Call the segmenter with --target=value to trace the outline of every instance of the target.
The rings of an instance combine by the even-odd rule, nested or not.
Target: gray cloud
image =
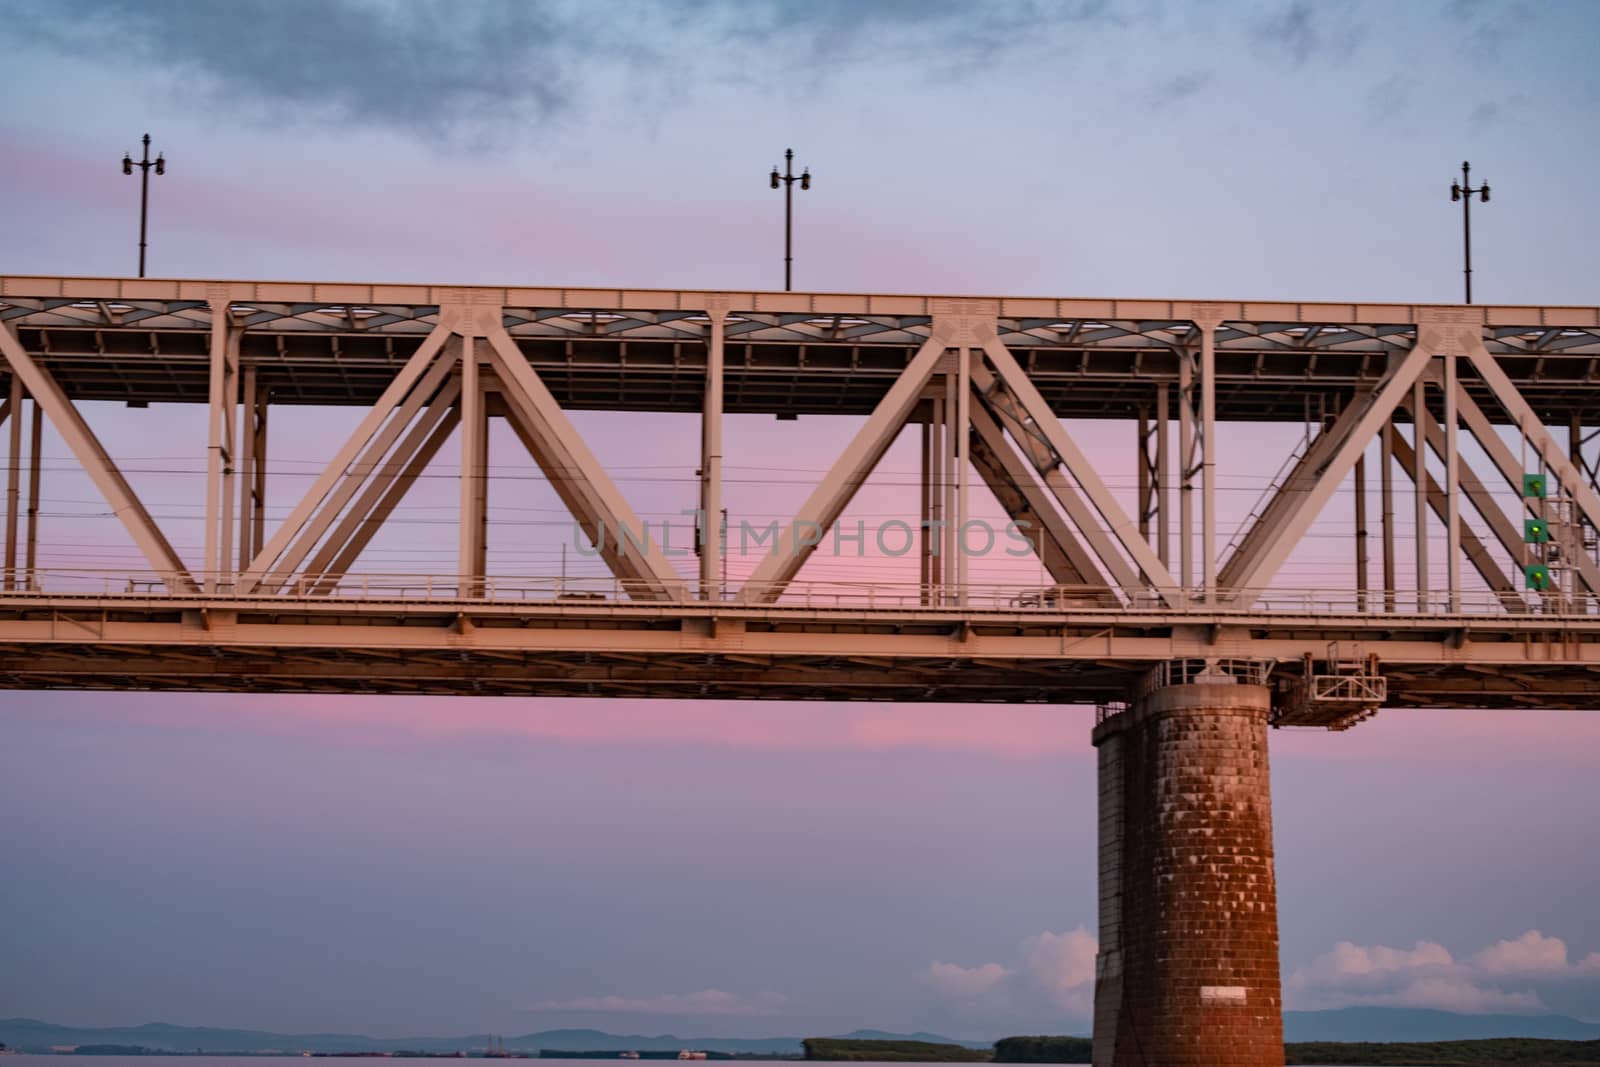
[[[198,81],[195,88],[226,103],[264,109],[270,118],[289,110],[296,118],[404,128],[433,138],[506,120],[548,118],[572,106],[576,90],[573,70],[591,41],[588,25],[557,5],[516,0],[482,0],[473,4],[415,0],[392,4],[372,0],[233,0],[226,4],[190,3],[185,0],[55,0],[24,5],[12,15],[11,32],[66,54],[142,61]]]
[[[1377,121],[1387,120],[1405,111],[1409,105],[1417,83],[1415,78],[1406,73],[1397,73],[1377,83],[1369,89],[1366,95],[1365,110],[1369,117]]]
[[[1314,58],[1324,58],[1340,63],[1355,54],[1368,34],[1367,24],[1356,14],[1356,4],[1352,1],[1323,0],[1317,3],[1306,0],[1289,0],[1256,19],[1252,27],[1253,36],[1263,47],[1284,53],[1294,66],[1302,66]]]
[[[1215,80],[1213,72],[1198,70],[1182,73],[1158,83],[1146,95],[1146,102],[1153,108],[1160,108],[1176,104],[1201,92]]]
[[[1319,47],[1321,38],[1313,5],[1305,0],[1295,1],[1264,17],[1257,23],[1256,36],[1263,42],[1284,49],[1296,64],[1304,64]]]
[[[197,4],[182,0],[20,0],[4,33],[69,56],[144,63],[192,82],[192,90],[229,118],[343,124],[394,129],[429,140],[489,146],[515,128],[557,120],[583,105],[592,78],[615,73],[645,102],[679,99],[696,67],[721,64],[710,76],[728,76],[727,66],[744,63],[755,80],[773,83],[818,77],[842,67],[936,59],[941,72],[970,70],[1010,50],[1037,46],[1062,27],[1119,22],[1108,0],[998,0],[977,6],[961,0],[682,0],[665,6],[633,0],[602,4],[565,0],[237,0],[224,4]]]

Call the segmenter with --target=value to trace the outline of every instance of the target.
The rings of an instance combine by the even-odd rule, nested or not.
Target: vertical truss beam
[[[954,375],[956,395],[955,423],[956,430],[953,453],[956,477],[955,482],[956,515],[952,525],[953,562],[955,569],[955,585],[959,604],[964,606],[967,601],[969,562],[965,539],[966,526],[969,516],[969,487],[972,383],[971,370],[972,361],[978,357],[977,353],[959,347],[956,351],[957,369]]]
[[[1415,589],[1418,611],[1427,611],[1430,586],[1430,566],[1427,530],[1428,505],[1427,486],[1429,477],[1426,467],[1426,447],[1420,418],[1414,418],[1413,428],[1411,476],[1413,483],[1415,567]],[[1413,384],[1411,405],[1414,412],[1426,411],[1425,382],[1420,376]]]
[[[30,470],[29,474],[25,548],[24,587],[31,590],[37,588],[37,556],[41,477],[41,456],[43,412],[36,400],[31,403]]]
[[[1380,494],[1382,550],[1383,610],[1391,613],[1396,610],[1396,558],[1394,485],[1393,422],[1388,420],[1380,441]]]
[[[1201,355],[1200,378],[1203,521],[1202,542],[1204,589],[1204,601],[1209,604],[1217,604],[1218,588],[1217,530],[1215,468],[1216,447],[1215,360],[1215,335],[1221,320],[1220,315],[1202,312],[1197,308],[1194,320],[1201,331]]]
[[[997,373],[1032,423],[1027,429],[1038,431],[1054,452],[1060,467],[1070,474],[1118,546],[1133,563],[1144,580],[1169,606],[1178,606],[1180,596],[1172,577],[1146,541],[1139,536],[1137,526],[1122,509],[1089,462],[1013,356],[993,335],[984,338],[983,347]],[[1090,530],[1080,524],[1080,529],[1088,538]],[[1112,560],[1102,558],[1109,565]]]
[[[942,527],[942,502],[940,488],[944,414],[942,396],[929,398],[929,420],[922,425],[919,548],[921,599],[925,605],[937,604],[938,572],[937,537]]]
[[[631,596],[641,599],[683,600],[688,593],[684,583],[673,571],[660,546],[650,539],[637,517],[503,326],[497,323],[487,329],[490,360],[501,385],[509,418],[553,487]],[[629,543],[630,537],[645,542],[641,545]]]
[[[1369,574],[1368,541],[1367,458],[1364,450],[1357,459],[1354,469],[1355,576],[1358,610],[1364,612],[1368,610]]]
[[[1171,484],[1170,449],[1170,386],[1163,382],[1158,386],[1156,417],[1156,464],[1155,468],[1157,523],[1157,554],[1162,566],[1170,569]]]
[[[247,365],[243,370],[242,396],[244,407],[239,478],[238,537],[238,571],[245,571],[264,545],[267,458],[268,398],[265,388],[258,385],[256,367]]]
[[[773,552],[762,559],[747,581],[740,597],[748,601],[771,602],[777,599],[812,554],[823,532],[830,529],[901,430],[949,346],[946,333],[936,329],[908,364],[819,485],[811,493],[794,519],[780,532]]]
[[[148,563],[170,589],[191,593],[195,588],[189,572],[95,435],[52,376],[29,355],[7,325],[0,325],[0,353],[28,392],[44,409],[47,416],[138,546]]]
[[[239,331],[231,324],[231,299],[213,298],[209,304],[211,317],[207,479],[203,545],[202,582],[206,592],[216,591],[231,569],[235,443],[239,389]]]
[[[458,518],[458,594],[463,597],[483,596],[486,574],[487,544],[488,419],[485,395],[481,380],[481,355],[474,337],[465,333],[461,338],[460,388],[458,401],[462,434],[460,454],[460,508]]]
[[[1345,427],[1330,444],[1327,459],[1310,472],[1315,475],[1303,492],[1295,491],[1295,499],[1283,496],[1288,509],[1272,531],[1229,574],[1229,598],[1253,602],[1281,566],[1376,434],[1387,423],[1409,387],[1418,379],[1432,355],[1437,339],[1433,330],[1419,327],[1416,345],[1401,358],[1393,361],[1378,389],[1347,407],[1335,427]]]
[[[8,591],[16,588],[19,517],[21,502],[21,461],[24,398],[22,378],[14,372],[11,376],[9,396],[5,404],[5,424],[9,432],[5,524],[4,588]]]
[[[958,441],[967,430],[958,420],[957,378],[950,363],[952,352],[947,352],[943,360],[943,369],[940,375],[945,393],[943,408],[945,420],[942,493],[944,522],[939,528],[941,585],[945,589],[947,600],[953,603],[963,592],[958,583],[955,557],[957,553],[957,535],[961,520],[956,489],[958,476],[957,461],[960,447]],[[953,350],[954,358],[963,358],[964,352],[958,348]]]
[[[1190,346],[1174,349],[1179,361],[1179,453],[1180,473],[1179,496],[1179,580],[1186,599],[1193,586],[1193,492],[1196,467],[1197,440],[1195,430],[1196,400],[1194,378],[1194,354]]]
[[[701,498],[699,522],[699,583],[701,598],[708,600],[722,599],[721,575],[726,549],[722,513],[723,426],[726,298],[711,298],[706,313],[709,318],[705,391],[702,417]]]

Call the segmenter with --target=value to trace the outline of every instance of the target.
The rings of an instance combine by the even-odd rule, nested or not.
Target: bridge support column
[[[1099,1067],[1279,1067],[1283,1061],[1280,977],[1267,747],[1269,690],[1261,685],[1207,668],[1190,675],[1174,664],[1163,676],[1179,683],[1159,686],[1129,709],[1103,718],[1093,733],[1099,761],[1099,952],[1096,977],[1093,1062]]]

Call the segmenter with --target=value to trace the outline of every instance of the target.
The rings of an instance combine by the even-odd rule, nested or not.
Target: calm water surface
[[[322,1067],[351,1067],[369,1061],[371,1057],[349,1057],[251,1056],[247,1057],[194,1055],[178,1056],[44,1056],[25,1054],[0,1060],[2,1067],[39,1067],[46,1059],[59,1067],[288,1067],[288,1061],[304,1062],[313,1061]],[[619,1061],[597,1059],[514,1060],[512,1065],[563,1064],[591,1067]],[[399,1063],[432,1062],[441,1067],[458,1062],[449,1058],[424,1060],[398,1059]],[[905,1067],[904,1064],[883,1064],[861,1060],[852,1067]],[[756,1067],[765,1062],[781,1066],[794,1061],[732,1061],[750,1067]],[[638,1065],[676,1063],[675,1060],[659,1061],[624,1061]],[[487,1067],[483,1059],[471,1059],[468,1063],[481,1067]],[[709,1064],[727,1064],[731,1061],[700,1061]]]

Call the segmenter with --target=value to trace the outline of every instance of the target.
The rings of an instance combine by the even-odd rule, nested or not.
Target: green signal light
[[[1524,474],[1522,484],[1522,495],[1526,498],[1546,498],[1546,487],[1545,476],[1537,474]]]
[[[1524,523],[1524,539],[1526,543],[1535,544],[1549,543],[1550,535],[1548,524],[1542,519],[1527,518]]]
[[[1541,591],[1551,589],[1551,578],[1548,568],[1541,564],[1534,564],[1526,567],[1525,572],[1525,577],[1527,588]]]

